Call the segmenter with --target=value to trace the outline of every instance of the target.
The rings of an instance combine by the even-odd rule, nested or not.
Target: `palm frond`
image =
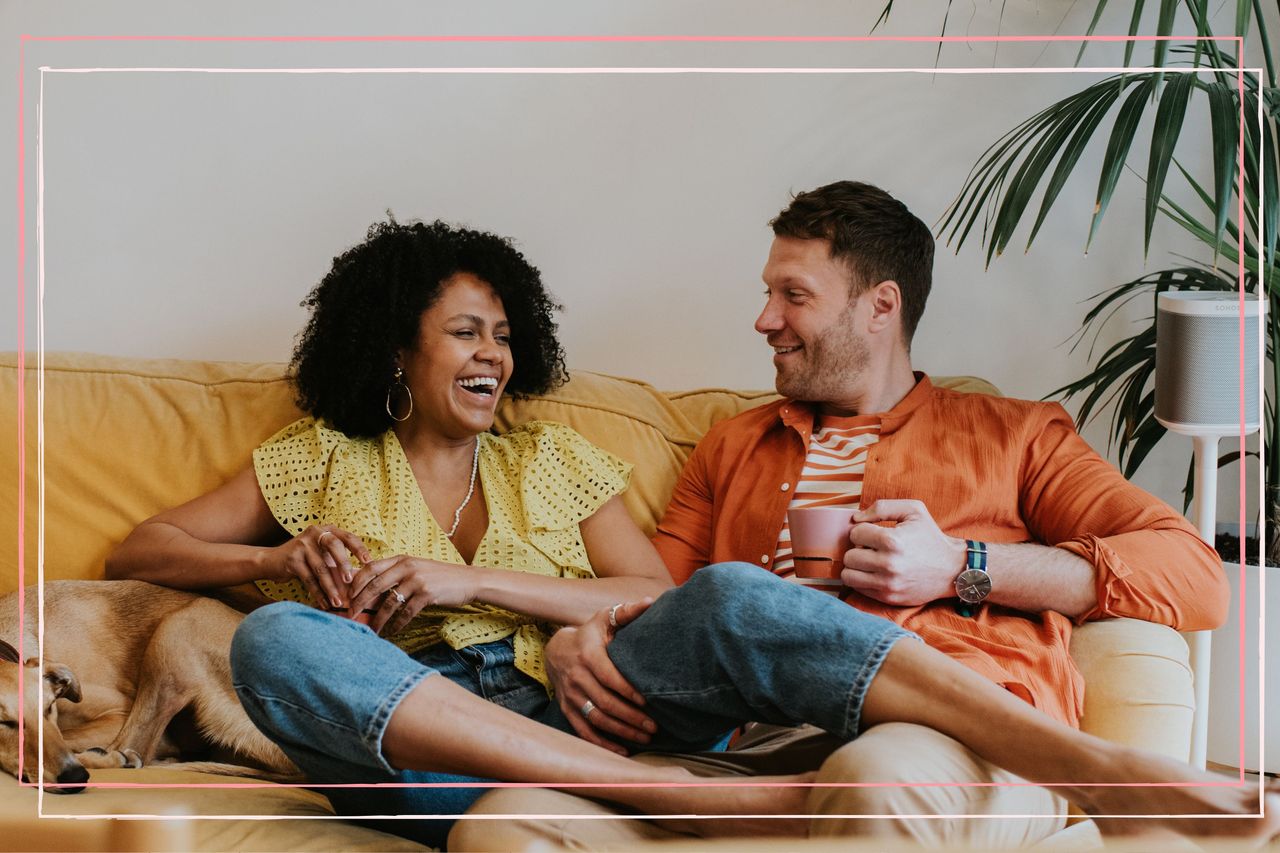
[[[873,33],[884,23],[886,23],[891,13],[894,4],[894,0],[888,0],[871,28],[870,32]]]
[[[1169,47],[1169,42],[1164,39],[1172,35],[1179,0],[1161,0],[1160,8],[1158,17],[1156,35],[1163,38],[1155,42],[1153,65],[1158,68],[1163,67],[1166,61]]]
[[[1221,84],[1212,82],[1201,84],[1208,95],[1210,111],[1215,191],[1211,208],[1215,211],[1214,232],[1215,244],[1221,240],[1227,225],[1236,171],[1236,157],[1238,146],[1237,121],[1237,103],[1233,93]],[[1185,177],[1187,172],[1179,167]]]
[[[1254,16],[1257,22],[1259,38],[1269,85],[1274,88],[1276,84],[1276,79],[1269,37],[1265,22],[1266,20],[1260,0],[1252,0]],[[1238,5],[1237,12],[1237,28],[1236,33],[1243,38],[1248,34],[1248,16],[1246,12],[1244,25],[1240,26],[1241,12]],[[1238,4],[1242,5],[1246,0],[1238,0]]]
[[[1094,212],[1086,242],[1086,253],[1105,213],[1121,173],[1148,98],[1154,90],[1154,79],[1144,75],[1122,105],[1112,129],[1100,174]]]
[[[1128,32],[1129,36],[1135,36],[1139,34],[1142,14],[1144,5],[1143,0],[1134,0],[1134,6],[1131,17]],[[1125,45],[1124,62],[1123,64],[1127,67],[1131,64],[1132,54],[1135,44],[1134,40],[1128,40]]]
[[[1166,176],[1182,127],[1190,95],[1194,87],[1195,79],[1193,71],[1181,74],[1174,80],[1165,85],[1158,104],[1152,136],[1147,177],[1144,240],[1144,258],[1148,251]]]
[[[1121,90],[1118,86],[1111,94],[1100,99],[1090,107],[1075,131],[1063,152],[1052,177],[1045,191],[1040,209],[1027,240],[1026,249],[1029,250],[1033,241],[1053,204],[1074,168],[1089,141],[1106,113],[1118,98]]]
[[[1085,32],[1086,36],[1093,36],[1107,4],[1107,0],[1098,0],[1091,20]],[[1089,42],[1082,40],[1081,44],[1076,57],[1075,64],[1079,65],[1080,61]]]

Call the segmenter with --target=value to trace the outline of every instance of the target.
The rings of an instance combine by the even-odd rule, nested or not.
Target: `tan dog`
[[[59,581],[45,584],[44,669],[40,672],[35,631],[37,615],[37,588],[27,588],[21,663],[15,648],[18,633],[17,592],[0,599],[0,642],[0,670],[0,770],[18,776],[18,754],[22,749],[23,781],[36,779],[40,762],[37,729],[43,720],[44,778],[52,791],[78,791],[89,778],[88,767],[137,767],[180,756],[169,723],[188,708],[201,740],[242,765],[217,762],[188,762],[170,767],[280,780],[301,778],[294,766],[275,744],[260,733],[244,713],[231,685],[229,645],[242,614],[213,599],[137,581]],[[23,745],[18,742],[18,679],[23,678]]]

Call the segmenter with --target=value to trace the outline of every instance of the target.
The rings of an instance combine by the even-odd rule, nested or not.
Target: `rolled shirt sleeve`
[[[1020,499],[1028,528],[1037,541],[1054,544],[1088,561],[1094,567],[1097,599],[1095,608],[1078,618],[1077,622],[1108,617],[1130,617],[1163,624],[1185,631],[1216,628],[1226,620],[1230,591],[1217,553],[1201,540],[1195,528],[1173,508],[1128,481],[1079,436],[1065,410],[1058,403],[1042,407],[1029,427]]]

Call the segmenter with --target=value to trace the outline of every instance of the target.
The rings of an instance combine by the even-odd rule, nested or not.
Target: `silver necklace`
[[[478,470],[479,440],[477,435],[473,456],[473,463],[472,467],[469,487],[466,497],[454,512],[452,528],[445,534],[448,538],[452,539],[459,525],[461,514],[472,498],[474,493]]]

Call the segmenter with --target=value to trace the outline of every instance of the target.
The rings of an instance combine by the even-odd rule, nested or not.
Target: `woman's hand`
[[[628,754],[624,748],[603,736],[603,732],[637,743],[648,743],[657,724],[641,710],[645,698],[624,679],[607,654],[606,647],[618,629],[628,624],[649,608],[653,599],[647,598],[600,611],[580,626],[561,628],[549,641],[545,650],[545,662],[560,707],[574,729],[583,739],[622,755]]]
[[[472,603],[476,598],[480,570],[476,568],[421,558],[401,555],[367,563],[356,575],[351,587],[350,617],[357,619],[364,610],[376,608],[367,623],[377,634],[391,635],[404,628],[413,617],[427,606],[459,607]]]
[[[327,609],[345,607],[349,586],[354,576],[350,556],[354,554],[361,563],[371,560],[371,555],[359,536],[332,525],[313,525],[283,544],[269,550],[266,577],[275,580],[297,579],[306,587],[317,605]]]

